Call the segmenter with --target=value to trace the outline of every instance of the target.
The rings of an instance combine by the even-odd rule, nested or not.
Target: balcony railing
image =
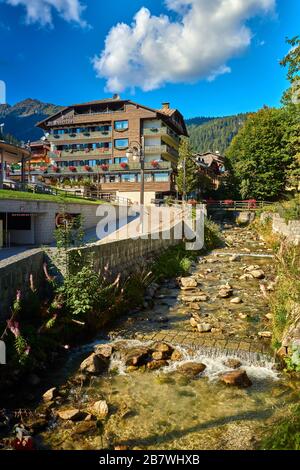
[[[30,171],[30,174],[47,174],[52,175],[69,174],[91,174],[115,172],[117,173],[132,172],[139,171],[141,167],[140,163],[135,162],[127,163],[125,167],[123,167],[119,164],[107,164],[91,166],[87,165],[74,166],[70,165],[70,167],[62,167],[60,166],[56,168],[51,165],[42,169],[37,168]],[[145,162],[145,170],[148,171],[152,170],[153,172],[156,171],[166,170],[171,171],[172,169],[172,163],[167,161],[162,161],[154,165],[150,162]],[[20,172],[15,171],[16,176]]]
[[[87,131],[85,132],[76,133],[56,134],[51,134],[48,136],[48,140],[54,143],[55,142],[60,142],[65,141],[69,142],[78,140],[101,139],[108,138],[110,139],[112,135],[112,131]]]
[[[73,149],[71,150],[56,151],[59,153],[53,152],[48,152],[48,156],[53,159],[58,161],[64,158],[68,157],[76,160],[85,158],[86,159],[90,157],[97,157],[99,158],[104,155],[111,155],[112,153],[112,149],[110,148],[100,148],[96,149],[90,150],[89,151]]]
[[[174,149],[171,147],[167,145],[161,145],[159,146],[155,145],[147,146],[146,144],[145,149],[145,153],[148,154],[167,154],[171,155],[176,158],[178,157],[178,152]]]
[[[179,136],[178,136],[172,131],[169,128],[165,127],[156,128],[152,127],[154,128],[144,128],[143,132],[144,136],[155,136],[155,135],[159,136],[163,136],[167,135],[171,137],[179,144],[180,140]]]

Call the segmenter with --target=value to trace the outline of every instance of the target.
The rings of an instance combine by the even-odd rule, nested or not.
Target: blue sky
[[[52,103],[65,105],[111,96],[114,90],[123,96],[153,107],[159,107],[162,101],[169,101],[183,113],[186,118],[196,116],[220,116],[255,110],[265,105],[278,106],[283,91],[287,86],[285,71],[278,64],[288,49],[284,38],[299,34],[300,0],[277,0],[275,12],[266,7],[276,0],[237,0],[249,4],[249,10],[237,13],[233,18],[230,9],[223,10],[220,25],[212,22],[212,13],[207,4],[217,5],[220,0],[202,0],[157,0],[115,0],[111,3],[104,0],[36,0],[35,4],[40,3],[40,9],[29,17],[27,8],[33,0],[0,0],[0,78],[7,84],[7,102],[11,104],[29,97]],[[143,7],[148,8],[152,15],[143,9],[135,26],[131,27],[135,14]],[[93,57],[99,57],[105,50],[105,55],[101,64],[99,60],[92,62]],[[109,36],[110,44],[105,46],[105,40],[114,26],[114,33]],[[54,6],[49,15],[45,9],[49,3]],[[66,9],[60,11],[54,7],[66,3]],[[130,25],[124,28],[115,27],[120,22]],[[157,44],[157,40],[168,47],[167,51]],[[161,14],[168,15],[164,20],[157,19]],[[217,75],[214,80],[207,80],[212,75]],[[249,28],[246,34],[242,26]],[[103,78],[97,77],[97,73],[103,74]],[[83,11],[76,7],[85,6]],[[194,11],[188,16],[192,6]],[[185,53],[189,56],[185,62]],[[137,41],[137,34],[142,34]]]

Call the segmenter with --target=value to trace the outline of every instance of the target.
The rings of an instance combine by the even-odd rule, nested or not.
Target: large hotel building
[[[139,193],[141,185],[141,169],[140,162],[135,160],[133,155],[128,161],[126,155],[128,148],[134,147],[135,142],[143,143],[143,150],[145,158],[145,204],[150,203],[154,199],[175,193],[175,182],[180,136],[188,136],[183,116],[178,110],[171,109],[169,103],[163,103],[162,108],[157,110],[134,102],[130,100],[124,100],[117,96],[113,98],[74,105],[65,108],[37,124],[45,133],[48,150],[46,156],[50,159],[46,171],[46,179],[55,180],[73,179],[79,182],[89,178],[102,194],[109,194],[127,198],[134,202],[139,200]]]

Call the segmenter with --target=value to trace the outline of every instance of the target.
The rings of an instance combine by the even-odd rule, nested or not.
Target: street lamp
[[[135,141],[130,142],[130,144],[126,153],[126,157],[127,157],[129,161],[132,157],[133,161],[138,161],[140,161],[139,162],[141,166],[141,179],[140,200],[140,204],[142,208],[144,204],[144,196],[145,178],[144,174],[145,166],[145,161],[144,142],[144,138],[142,135],[141,142]]]
[[[183,202],[187,201],[186,200],[186,159],[184,156],[182,163],[178,165],[178,168],[183,170],[183,183],[182,194]]]

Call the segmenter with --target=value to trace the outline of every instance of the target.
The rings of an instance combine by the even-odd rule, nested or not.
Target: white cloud
[[[82,13],[85,8],[81,3],[80,0],[5,0],[8,5],[15,6],[23,6],[26,10],[26,19],[27,23],[39,23],[42,25],[52,25],[53,16],[54,10],[64,19],[69,22],[74,22],[82,26],[86,26],[87,24],[82,18]]]
[[[252,33],[245,21],[258,14],[265,14],[273,12],[277,0],[164,0],[167,8],[178,20],[173,20],[167,15],[153,16],[145,6],[137,12],[131,25],[120,23],[111,29],[105,40],[105,47],[101,54],[93,59],[93,64],[98,76],[106,78],[107,82],[106,87],[108,91],[119,92],[127,88],[139,87],[146,91],[157,88],[168,82],[176,83],[183,82],[188,82],[192,83],[202,78],[215,79],[218,75],[230,72],[230,68],[225,64],[229,59],[239,54],[251,43]]]

